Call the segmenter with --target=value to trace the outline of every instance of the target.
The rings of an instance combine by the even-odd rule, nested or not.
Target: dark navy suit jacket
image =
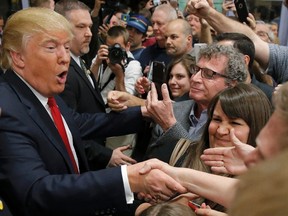
[[[90,77],[93,81],[96,88],[93,88],[91,84],[86,75],[74,60],[75,59],[71,58],[67,79],[64,91],[60,95],[68,105],[70,107],[80,113],[86,112],[87,113],[98,113],[100,112],[105,113],[105,104],[103,100],[100,92],[97,87],[97,83],[93,76]]]
[[[105,104],[103,100],[97,83],[94,77],[95,76],[91,76],[95,89],[91,84],[82,68],[71,57],[67,79],[64,91],[60,94],[61,98],[65,101],[68,106],[72,108],[79,113],[105,113]],[[90,169],[94,170],[101,169],[105,168],[111,158],[113,151],[110,149],[105,147],[106,138],[102,137],[97,137],[96,139],[90,140],[85,141],[86,151],[86,156],[87,156]]]
[[[69,108],[60,97],[55,97],[61,112],[73,136],[73,140],[79,163],[81,175],[75,174],[61,138],[49,114],[27,85],[12,71],[7,71],[3,76],[6,81],[0,81],[0,105],[1,109],[0,128],[0,192],[13,214],[19,216],[50,215],[57,216],[82,215],[93,215],[104,209],[112,207],[119,209],[127,207],[120,167],[107,169],[102,171],[87,172],[88,168],[83,146],[81,142],[82,138],[92,139],[98,136],[111,136],[137,132],[142,129],[142,116],[139,106],[120,113],[101,114],[79,114]]]

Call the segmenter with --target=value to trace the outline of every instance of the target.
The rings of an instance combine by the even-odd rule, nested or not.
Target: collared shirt
[[[202,111],[199,120],[195,115],[195,111],[194,111],[196,107],[196,102],[192,107],[189,117],[190,122],[189,135],[191,139],[192,137],[194,141],[196,136],[197,138],[197,139],[201,137],[203,130],[208,118],[207,113],[207,109],[206,109]]]
[[[135,88],[135,84],[138,78],[142,76],[142,69],[140,65],[140,62],[136,60],[130,60],[125,70],[124,74],[125,74],[124,78],[124,82],[125,86],[127,92],[131,94],[136,95],[137,92]],[[111,80],[111,75],[113,74],[112,70],[108,67],[107,66],[104,70],[103,64],[99,67],[98,76],[98,84],[101,91],[101,95],[106,105],[107,101],[107,96],[109,92],[115,89],[116,82],[116,78],[112,76],[114,78],[112,79]],[[128,58],[134,59],[133,55],[129,50],[127,53]],[[91,61],[95,63],[97,56]]]
[[[80,62],[81,61],[80,57],[78,57],[71,52],[70,51],[70,55],[80,68],[83,69]],[[94,89],[95,87],[93,81],[91,77],[88,73],[85,72],[85,74],[87,77],[89,81],[93,87]]]

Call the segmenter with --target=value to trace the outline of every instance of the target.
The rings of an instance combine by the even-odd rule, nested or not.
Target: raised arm
[[[269,57],[269,48],[268,43],[263,41],[247,26],[241,23],[231,19],[227,17],[213,8],[209,6],[208,2],[205,0],[190,0],[187,5],[187,12],[194,14],[200,17],[205,19],[216,31],[220,33],[225,32],[235,32],[242,33],[249,37],[253,41],[256,50],[256,54],[255,58],[259,63],[264,70],[268,67]]]

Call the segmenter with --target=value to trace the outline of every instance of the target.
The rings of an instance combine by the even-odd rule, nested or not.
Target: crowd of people
[[[177,1],[170,0],[142,0],[137,8],[102,0],[95,0],[92,10],[80,0],[30,0],[30,7],[13,13],[1,26],[0,80],[0,212],[7,216],[59,215],[63,216],[84,215],[153,216],[176,215],[230,216],[243,215],[254,216],[283,215],[288,209],[285,203],[285,197],[288,193],[286,169],[288,132],[288,72],[288,47],[277,45],[277,23],[268,24],[258,18],[257,14],[248,14],[247,23],[237,21],[237,12],[233,2],[223,1],[222,12],[216,11],[211,0],[188,0],[183,12],[179,10]],[[283,1],[284,6],[288,6],[288,1]]]

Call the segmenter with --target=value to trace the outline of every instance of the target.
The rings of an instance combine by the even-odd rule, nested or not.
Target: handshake
[[[177,169],[157,159],[151,159],[146,161],[136,164],[129,166],[127,166],[127,170],[130,187],[133,192],[138,192],[138,197],[143,199],[143,198],[147,201],[151,203],[157,203],[162,201],[166,201],[178,194],[186,193],[187,189],[180,184],[177,180]]]

